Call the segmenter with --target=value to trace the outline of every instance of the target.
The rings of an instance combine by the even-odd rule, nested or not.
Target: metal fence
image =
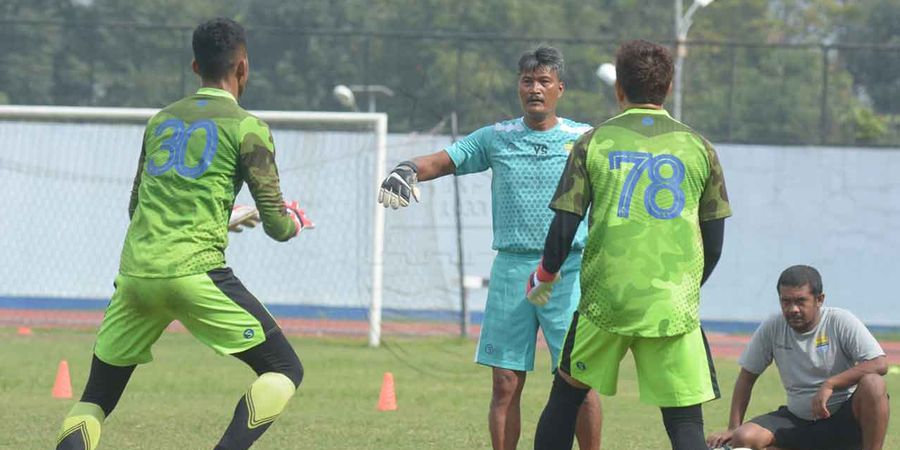
[[[521,52],[541,42],[562,48],[567,58],[567,92],[559,107],[561,115],[596,124],[617,112],[613,91],[595,76],[599,64],[613,61],[618,41],[603,39],[546,38],[493,34],[248,27],[252,80],[242,103],[250,109],[287,110],[343,110],[331,92],[336,84],[384,85],[395,95],[372,94],[377,110],[390,114],[391,132],[438,130],[446,126],[450,112],[457,112],[461,132],[468,132],[488,123],[520,114],[516,91],[515,64]],[[689,41],[684,75],[683,120],[715,142],[786,144],[891,146],[900,145],[900,83],[888,75],[900,72],[900,46],[866,45],[785,45]],[[192,91],[197,83],[190,69],[192,28],[135,24],[5,20],[0,19],[0,103],[29,104],[160,107]]]

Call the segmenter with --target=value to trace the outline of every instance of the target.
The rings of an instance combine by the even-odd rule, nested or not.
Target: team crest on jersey
[[[567,153],[570,153],[573,148],[574,148],[575,142],[576,141],[570,141],[564,144],[564,148]]]
[[[247,339],[252,339],[255,334],[253,329],[247,328],[243,333],[244,338]]]
[[[829,340],[827,336],[828,335],[822,334],[816,337],[816,349],[819,351],[823,351],[828,349],[829,347]]]

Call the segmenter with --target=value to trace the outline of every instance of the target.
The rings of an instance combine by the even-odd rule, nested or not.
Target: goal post
[[[40,232],[40,224],[52,220],[52,215],[39,210],[45,196],[55,188],[72,196],[61,213],[68,217],[80,217],[78,212],[90,208],[90,196],[104,195],[112,190],[110,206],[120,205],[123,190],[129,190],[141,134],[136,132],[159,110],[148,108],[121,108],[0,105],[0,129],[12,151],[0,154],[0,168],[21,179],[0,183],[6,192],[0,192],[6,206],[33,217],[22,217],[22,223],[9,222],[2,225],[1,240],[36,265],[44,264],[42,259],[65,258],[70,260],[50,264],[75,272],[61,280],[42,282],[40,276],[18,273],[16,265],[29,264],[14,257],[0,263],[0,278],[7,280],[6,287],[0,287],[0,297],[51,298],[68,296],[99,299],[107,297],[112,265],[106,259],[118,260],[118,249],[125,231],[117,215],[98,231],[88,234],[83,227],[87,222],[73,224],[73,240],[85,239],[67,249],[34,249],[34,243],[14,243],[16,233]],[[281,160],[290,150],[283,150],[280,137],[297,128],[312,128],[314,136],[289,136],[291,142],[313,146],[324,141],[334,152],[323,150],[312,156],[292,157],[290,170],[300,171],[308,158],[335,167],[345,164],[357,165],[361,180],[355,184],[357,198],[350,202],[345,222],[371,222],[371,227],[357,226],[336,232],[328,243],[357,242],[356,249],[370,248],[368,256],[358,255],[356,259],[369,260],[370,267],[366,275],[361,268],[355,272],[365,286],[352,288],[360,297],[367,296],[368,342],[371,347],[380,345],[383,298],[385,211],[375,200],[380,182],[386,171],[387,113],[284,111],[251,111],[271,126],[279,150],[279,169],[286,172]],[[100,262],[94,249],[86,250],[87,255],[74,254],[77,246],[100,247],[95,238],[116,241],[106,246]],[[335,183],[336,190],[346,186],[322,167],[310,171],[324,183]],[[229,240],[246,250],[250,245],[240,241],[262,241],[261,232],[250,238],[245,234]],[[286,302],[284,292],[296,290],[298,286],[286,286],[271,296]],[[341,288],[351,274],[324,281]],[[339,203],[341,193],[323,188],[336,198],[321,200],[329,205]],[[71,146],[88,155],[68,155],[64,147]],[[259,249],[259,262],[277,253]],[[335,301],[348,301],[346,292],[335,292]],[[26,154],[36,146],[46,149],[39,155]],[[79,266],[102,264],[93,273]],[[282,249],[278,252],[303,252],[303,242],[298,249]],[[342,248],[323,248],[323,252],[342,253]],[[84,188],[66,188],[73,183],[86,184]],[[321,218],[313,211],[309,212],[313,221]],[[301,204],[308,204],[312,198],[301,198]],[[66,246],[66,239],[60,238],[58,244]],[[313,233],[327,234],[321,227]],[[85,158],[96,158],[97,162],[86,162]],[[350,232],[354,233],[353,239],[345,239]],[[16,189],[27,192],[17,196]],[[284,264],[284,259],[270,264]],[[26,184],[17,188],[12,183]]]

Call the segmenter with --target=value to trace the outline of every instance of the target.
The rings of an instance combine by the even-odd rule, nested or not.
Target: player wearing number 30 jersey
[[[64,421],[57,439],[57,450],[94,450],[98,445],[102,424],[115,408],[136,365],[152,361],[151,347],[169,324],[177,319],[199,340],[220,354],[232,355],[248,365],[259,376],[239,400],[231,421],[215,449],[247,449],[274,422],[294,393],[303,376],[302,364],[271,315],[224,264],[228,225],[235,196],[244,183],[248,185],[266,233],[275,240],[287,241],[312,225],[295,202],[283,202],[269,126],[241,108],[237,102],[247,82],[249,70],[244,29],[230,19],[214,19],[201,24],[193,33],[194,69],[203,84],[197,92],[164,108],[147,123],[128,213],[131,217],[113,294],[98,333],[90,374],[84,393]]]
[[[641,400],[662,408],[664,422],[674,450],[705,448],[700,404],[718,397],[714,370],[698,320],[700,287],[716,263],[720,254],[725,218],[731,215],[723,175],[714,149],[702,136],[669,116],[662,106],[672,81],[673,64],[666,48],[642,40],[623,43],[617,54],[617,97],[623,112],[581,137],[572,150],[550,207],[557,212],[548,234],[542,262],[535,273],[532,292],[547,293],[553,286],[561,255],[571,244],[574,224],[586,215],[589,220],[588,237],[583,256],[580,304],[568,330],[551,396],[538,427],[535,449],[567,448],[559,443],[571,441],[571,415],[588,386],[607,396],[616,392],[619,363],[629,349],[635,359]]]

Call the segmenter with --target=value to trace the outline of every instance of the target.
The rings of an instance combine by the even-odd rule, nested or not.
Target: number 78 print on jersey
[[[629,217],[630,203],[637,182],[645,171],[652,183],[646,188],[644,195],[644,204],[648,213],[658,219],[671,219],[678,216],[684,208],[685,198],[681,185],[685,175],[685,167],[682,161],[675,156],[666,154],[655,156],[646,152],[613,151],[609,153],[609,162],[610,170],[624,169],[621,164],[627,162],[634,165],[626,177],[619,200],[617,216],[625,218]],[[671,192],[672,199],[668,201],[669,207],[661,207],[658,195],[663,190]],[[667,166],[671,168],[671,174],[663,175],[663,169]]]
[[[581,314],[604,330],[625,335],[652,337],[680,335],[691,331],[698,325],[699,285],[703,267],[702,245],[699,222],[729,217],[731,213],[722,172],[715,150],[702,136],[668,116],[665,111],[634,108],[608,121],[581,137],[573,148],[551,205],[552,209],[589,217],[588,238],[583,258]]]

